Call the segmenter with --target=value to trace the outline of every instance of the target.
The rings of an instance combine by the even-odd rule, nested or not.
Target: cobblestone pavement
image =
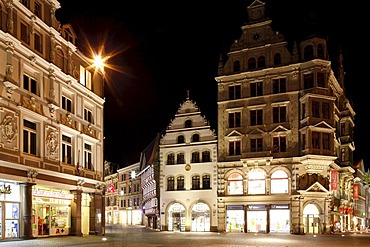
[[[164,232],[155,231],[139,226],[119,227],[112,228],[107,228],[105,236],[98,236],[94,235],[84,236],[67,236],[40,238],[29,240],[0,241],[0,247],[24,247],[28,246],[43,247],[67,247],[71,246],[82,247],[116,247],[120,246],[127,247],[266,247],[294,247],[298,246],[321,247],[331,246],[335,247],[362,246],[370,246],[370,234],[346,234],[306,235],[278,234],[271,233],[267,234],[239,233],[216,233],[204,232],[200,233],[188,232]]]

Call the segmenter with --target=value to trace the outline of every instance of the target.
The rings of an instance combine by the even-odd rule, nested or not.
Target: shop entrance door
[[[173,223],[173,231],[180,231],[181,227],[181,220],[180,213],[178,212],[174,212],[172,213]]]
[[[38,215],[38,236],[48,236],[49,234],[50,215],[50,206],[48,205],[38,205],[38,211],[37,209]]]

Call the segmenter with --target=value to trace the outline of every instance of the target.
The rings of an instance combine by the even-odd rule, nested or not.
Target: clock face
[[[253,40],[255,40],[255,41],[260,39],[261,35],[258,33],[254,33],[253,36]]]

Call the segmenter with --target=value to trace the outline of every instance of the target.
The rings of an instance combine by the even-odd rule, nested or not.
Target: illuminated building
[[[160,174],[159,178],[160,190],[160,199],[159,203],[161,230],[174,231],[185,231],[200,232],[217,231],[217,137],[214,131],[210,127],[209,123],[205,117],[201,115],[201,112],[196,103],[188,98],[181,104],[172,120],[161,137],[159,149],[160,151]]]
[[[1,126],[0,147],[0,208],[5,209],[0,211],[0,239],[21,238],[27,239],[43,236],[101,234],[104,226],[103,186],[103,107],[104,102],[103,87],[103,76],[101,72],[96,71],[90,58],[80,52],[75,43],[76,37],[74,30],[69,24],[63,25],[56,19],[55,12],[61,7],[58,1],[23,0],[19,1],[1,1],[0,6],[0,80],[0,122]]]
[[[288,50],[288,44],[282,34],[273,30],[271,26],[272,21],[265,16],[265,3],[257,0],[247,7],[249,21],[241,27],[242,33],[239,39],[232,44],[225,63],[221,59],[216,79],[218,86],[218,230],[230,232],[276,232],[300,234],[318,234],[329,232],[335,221],[340,223],[341,231],[353,230],[353,174],[356,170],[352,167],[354,146],[353,137],[354,117],[355,113],[344,92],[344,74],[342,66],[342,57],[338,56],[338,69],[334,72],[329,58],[326,39],[316,35],[294,44]]]

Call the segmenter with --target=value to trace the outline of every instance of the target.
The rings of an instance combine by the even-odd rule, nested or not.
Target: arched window
[[[184,180],[184,176],[180,176],[178,177],[177,178],[177,190],[183,190],[185,189]]]
[[[174,158],[174,154],[172,153],[171,153],[167,155],[167,165],[173,165],[175,162]]]
[[[248,63],[248,69],[251,70],[256,68],[256,59],[252,57],[253,58],[249,58]]]
[[[257,169],[249,172],[248,177],[248,194],[265,194],[265,175],[266,175],[264,171],[259,169]]]
[[[202,162],[210,162],[211,160],[210,155],[210,151],[203,151],[202,154]]]
[[[200,176],[198,175],[196,175],[192,177],[192,190],[199,190],[200,188]]]
[[[172,177],[168,177],[167,180],[167,191],[174,191],[174,177],[170,176]]]
[[[234,72],[239,72],[240,70],[240,62],[241,61],[237,60],[235,62],[234,60],[233,69]]]
[[[193,134],[192,138],[192,142],[199,142],[200,138],[199,134]]]
[[[192,126],[192,120],[188,119],[190,120],[186,120],[185,123],[185,128],[191,128]]]
[[[317,49],[317,54],[318,58],[320,58],[324,59],[325,58],[324,53],[324,47],[320,44],[318,44]]]
[[[185,164],[185,162],[184,153],[182,152],[180,153],[178,153],[177,156],[176,163],[179,164]]]
[[[304,49],[304,61],[312,60],[314,57],[313,46],[311,45],[307,45]]]
[[[259,57],[258,58],[257,67],[260,68],[264,68],[265,66],[265,56],[261,56]]]
[[[185,139],[183,135],[179,135],[181,136],[178,136],[177,141],[178,144],[185,143]]]
[[[200,161],[200,155],[198,151],[196,151],[192,153],[192,156],[191,163],[199,163]]]
[[[243,176],[238,173],[233,173],[228,177],[227,182],[227,194],[230,195],[242,195],[243,193]]]
[[[274,65],[280,65],[281,63],[281,54],[280,53],[276,53],[274,56]]]
[[[288,175],[282,170],[278,170],[271,174],[271,194],[275,194],[288,193],[289,188],[288,181]]]
[[[210,175],[203,175],[202,180],[202,188],[205,189],[209,189],[211,188],[210,181]]]

